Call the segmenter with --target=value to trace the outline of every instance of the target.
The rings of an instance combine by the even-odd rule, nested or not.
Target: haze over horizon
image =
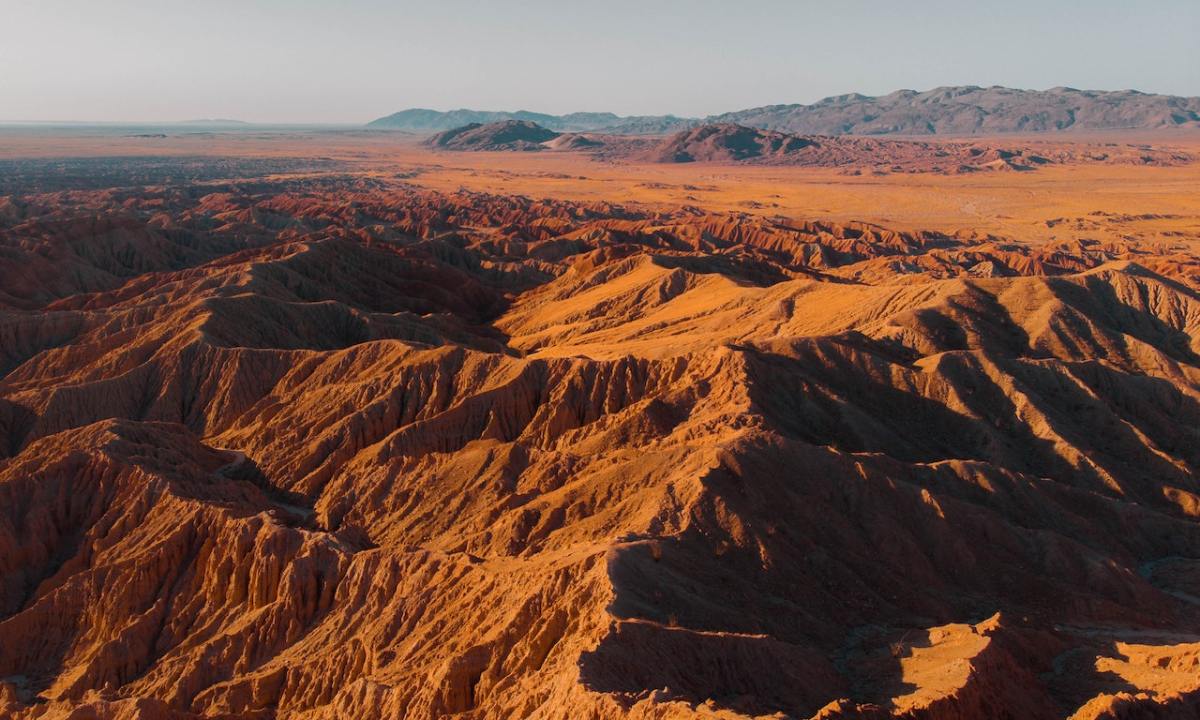
[[[215,117],[257,122],[362,123],[404,108],[526,110],[558,114],[580,111],[701,116],[767,104],[806,103],[852,91],[877,96],[901,89],[924,90],[943,85],[996,85],[1032,89],[1066,86],[1099,90],[1127,89],[1188,96],[1200,95],[1200,70],[1194,38],[1200,30],[1200,4],[1179,0],[1145,3],[1135,9],[1113,0],[1091,3],[1083,14],[1074,3],[1024,0],[1002,8],[961,6],[942,0],[922,1],[916,10],[859,1],[839,3],[763,1],[746,8],[708,1],[663,0],[649,8],[630,0],[587,6],[536,0],[516,8],[459,0],[436,4],[353,0],[334,7],[313,0],[193,3],[128,0],[100,4],[61,0],[6,8],[12,34],[0,48],[0,122],[45,121],[166,122]]]

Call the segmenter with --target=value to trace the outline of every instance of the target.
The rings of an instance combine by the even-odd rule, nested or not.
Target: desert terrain
[[[799,141],[756,134],[769,161],[729,157],[693,127],[617,154],[582,146],[471,150],[431,145],[427,134],[338,127],[225,130],[0,127],[0,717],[32,719],[637,718],[1189,718],[1200,710],[1200,135],[1195,130]],[[787,147],[828,149],[799,165],[772,154]],[[993,164],[960,172],[933,157],[977,157]]]
[[[88,188],[124,182],[119,171],[102,180],[97,169],[114,167],[109,158],[142,158],[144,166],[170,169],[183,181],[230,175],[230,164],[273,161],[276,165],[240,170],[254,177],[282,173],[292,177],[346,172],[444,192],[464,190],[584,202],[632,203],[655,208],[702,207],[706,210],[844,222],[860,220],[899,229],[978,230],[1024,242],[1086,238],[1143,240],[1167,238],[1186,243],[1200,236],[1200,162],[1154,165],[1097,162],[1054,164],[1029,172],[942,173],[876,170],[876,159],[866,154],[857,166],[806,167],[719,163],[659,163],[640,160],[615,161],[584,152],[445,152],[429,148],[426,136],[404,133],[337,129],[228,132],[170,132],[160,137],[160,129],[0,129],[1,191]],[[1149,147],[1169,155],[1200,156],[1200,134],[1184,132],[1081,133],[1066,141],[1039,135],[971,138],[976,142],[1053,154],[1056,147],[1103,153],[1116,145],[1126,151]],[[140,179],[150,183],[172,179],[163,170]],[[182,159],[194,159],[194,172],[179,171]]]

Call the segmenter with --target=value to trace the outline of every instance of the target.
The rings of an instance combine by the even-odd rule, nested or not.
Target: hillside
[[[455,150],[493,151],[506,150],[528,151],[542,149],[542,143],[558,138],[559,134],[530,121],[514,120],[505,120],[486,124],[473,123],[436,134],[427,141],[428,146],[440,149]]]
[[[708,124],[679,132],[645,155],[647,159],[658,162],[724,162],[768,158],[777,158],[793,155],[811,144],[811,140],[795,136],[726,123],[722,124]]]

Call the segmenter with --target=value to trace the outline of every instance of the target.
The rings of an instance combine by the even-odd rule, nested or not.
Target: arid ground
[[[870,148],[826,166],[652,161],[586,152],[448,152],[401,132],[297,129],[191,132],[76,128],[0,128],[0,716],[17,719],[376,718],[1196,718],[1200,699],[1200,132],[970,139],[1062,161],[946,172],[892,147],[887,164]]]

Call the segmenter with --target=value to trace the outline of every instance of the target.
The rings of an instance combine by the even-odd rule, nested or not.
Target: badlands
[[[1195,718],[1200,711],[1200,156],[1196,134],[1031,136],[824,141],[832,150],[805,164],[748,161],[729,147],[802,147],[730,125],[661,138],[672,154],[607,153],[576,140],[545,151],[455,150],[400,131],[243,129],[210,133],[0,129],[0,716],[17,720],[440,718],[930,718]],[[1037,168],[945,172],[920,158],[982,146],[986,163],[1039,156]]]

